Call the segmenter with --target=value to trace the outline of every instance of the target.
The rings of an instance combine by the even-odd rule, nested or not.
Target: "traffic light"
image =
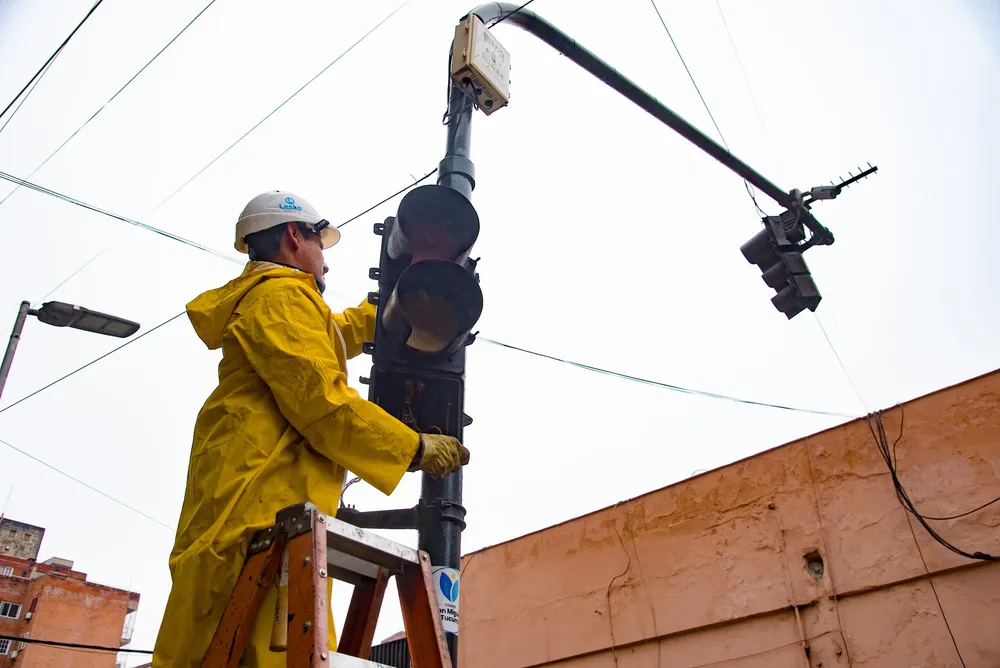
[[[804,243],[805,231],[796,212],[787,211],[779,216],[768,216],[763,219],[765,227],[740,248],[747,261],[761,268],[763,281],[777,293],[771,300],[776,309],[790,319],[805,309],[815,311],[821,300],[821,296],[805,262],[802,252],[812,245],[808,242]]]
[[[465,347],[475,339],[471,332],[483,309],[483,297],[475,269],[477,261],[469,257],[480,230],[478,215],[470,201],[459,192],[442,185],[424,185],[410,191],[401,201],[396,215],[375,226],[375,233],[382,237],[379,267],[370,270],[370,277],[379,283],[379,291],[370,293],[369,300],[377,305],[376,339],[364,347],[373,357],[369,399],[416,430],[460,436],[465,425],[464,404]]]

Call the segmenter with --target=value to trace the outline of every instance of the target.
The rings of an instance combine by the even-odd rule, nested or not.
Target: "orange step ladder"
[[[396,577],[403,620],[413,668],[452,668],[437,603],[428,555],[319,512],[313,504],[305,502],[279,511],[275,525],[254,535],[249,548],[247,560],[202,664],[203,668],[236,668],[265,595],[270,587],[280,585],[270,649],[287,652],[287,668],[370,668],[382,665],[367,660],[385,590],[391,576]],[[327,577],[354,584],[354,591],[336,653],[328,647]]]

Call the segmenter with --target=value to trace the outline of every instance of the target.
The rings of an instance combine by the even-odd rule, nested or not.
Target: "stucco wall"
[[[951,667],[961,665],[946,620],[968,668],[1000,667],[1000,564],[967,560],[938,545],[900,505],[866,421],[858,420],[563,524],[469,555],[463,561],[460,660],[464,668],[531,666],[555,664],[595,668],[724,666],[728,668],[830,668],[853,665],[869,668]],[[886,410],[882,417],[892,440],[904,426],[897,448],[899,476],[915,504],[926,515],[953,515],[1000,496],[1000,371]],[[1000,503],[967,517],[935,523],[940,533],[962,547],[1000,555]]]

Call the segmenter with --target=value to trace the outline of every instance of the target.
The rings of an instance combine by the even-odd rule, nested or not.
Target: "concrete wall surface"
[[[44,528],[20,522],[4,517],[0,517],[0,555],[29,560],[36,559],[45,532]]]
[[[460,662],[464,668],[497,668],[554,665],[588,668],[838,668],[842,667],[889,668],[1000,667],[1000,563],[971,560],[946,550],[901,506],[866,419],[859,419],[600,511],[466,556],[463,561]],[[946,516],[962,513],[1000,496],[1000,372],[994,372],[882,412],[890,443],[898,436],[897,467],[904,488],[923,515]],[[966,550],[1000,555],[1000,503],[958,519],[931,522],[944,537]]]

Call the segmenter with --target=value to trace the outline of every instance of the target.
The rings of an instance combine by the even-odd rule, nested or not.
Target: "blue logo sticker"
[[[285,204],[279,204],[279,208],[283,210],[288,210],[303,211],[302,207],[295,204],[295,200],[291,197],[285,197]]]
[[[439,585],[442,593],[447,600],[453,603],[457,602],[459,594],[459,584],[457,576],[447,571],[440,572],[440,580]]]

